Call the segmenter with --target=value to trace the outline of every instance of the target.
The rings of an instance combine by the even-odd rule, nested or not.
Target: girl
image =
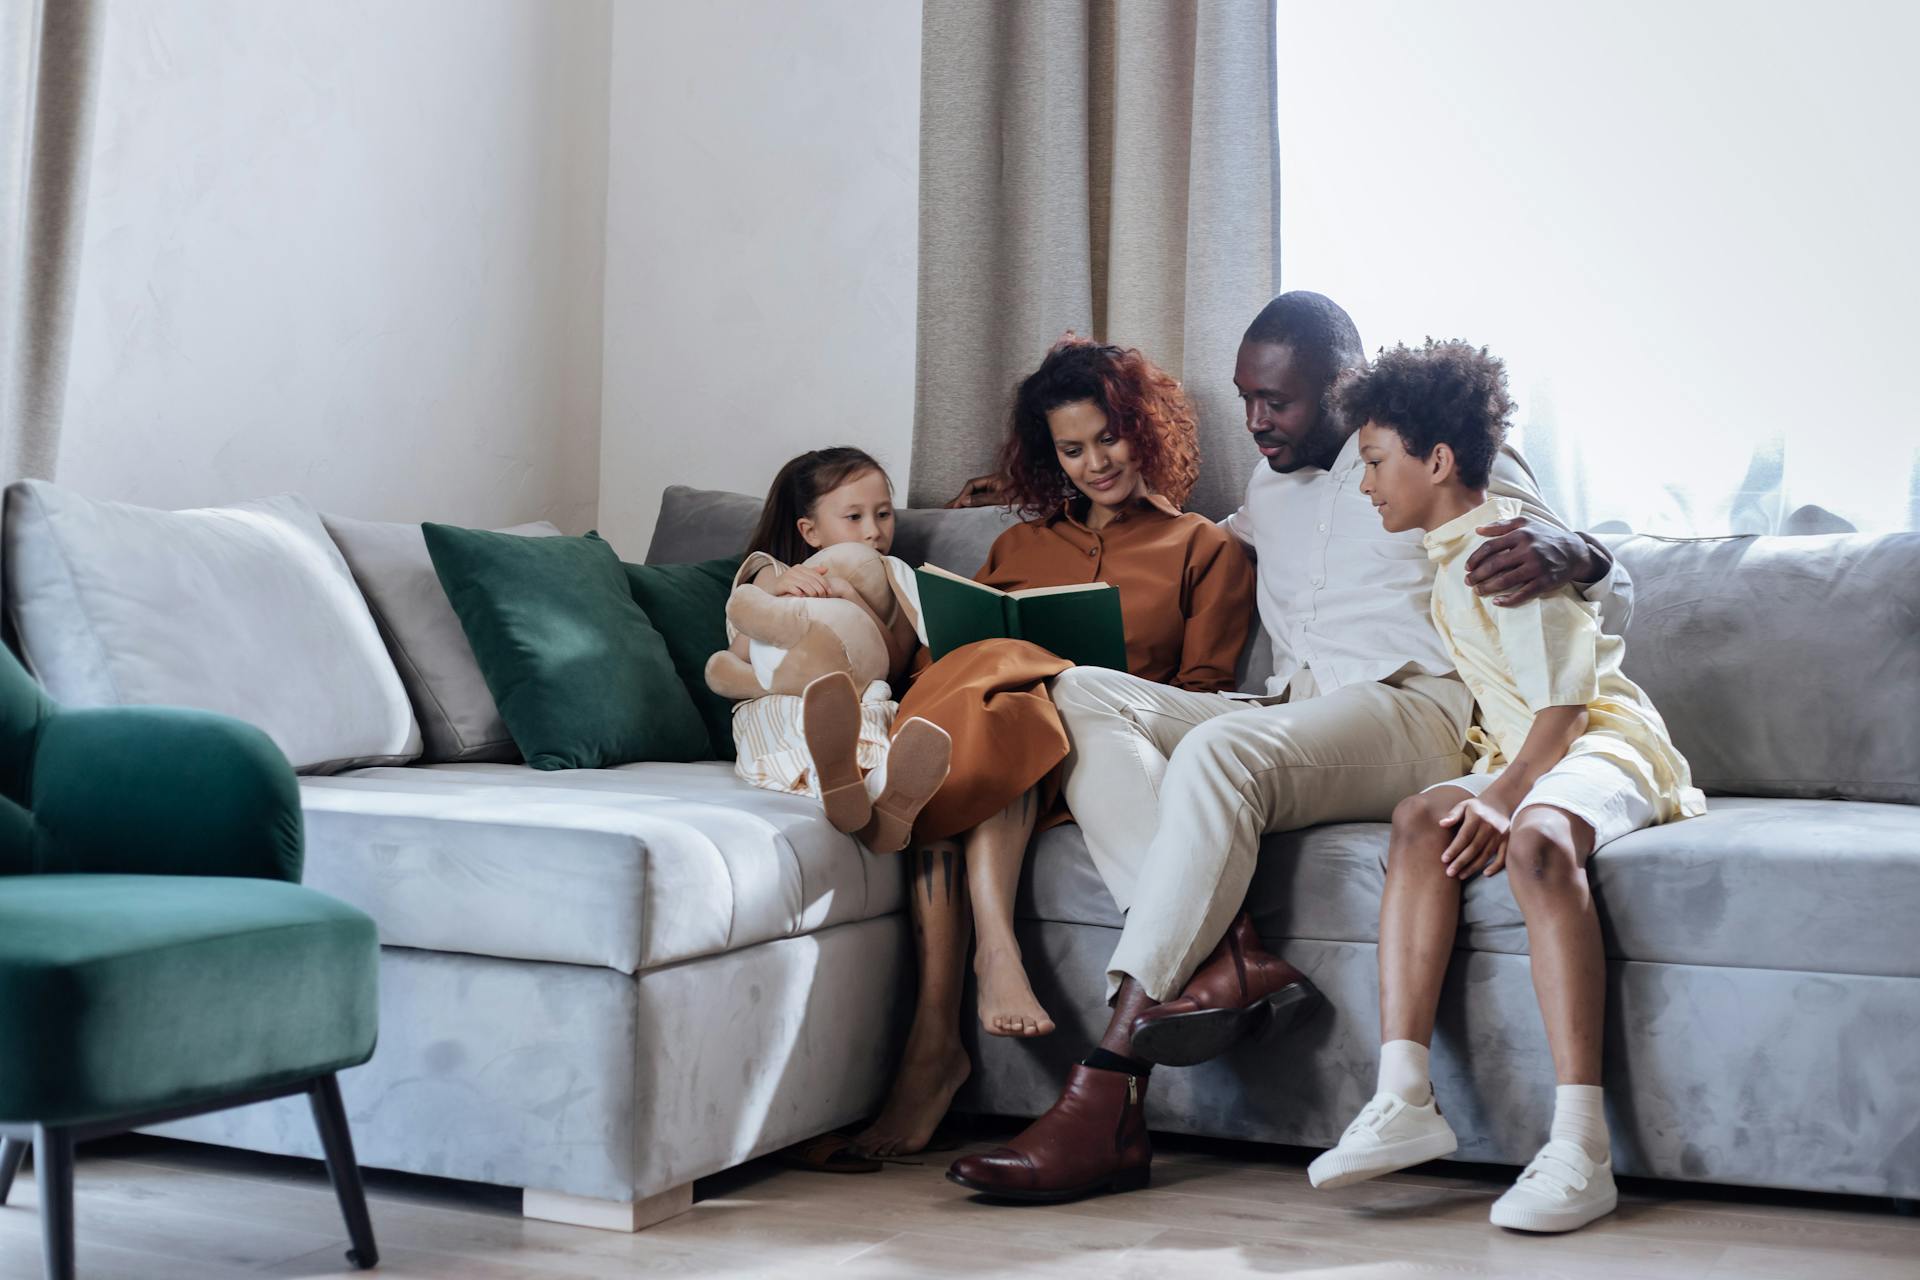
[[[855,833],[876,853],[903,849],[918,813],[946,776],[951,743],[947,733],[927,721],[910,719],[894,731],[896,708],[888,682],[876,681],[860,692],[846,675],[837,673],[814,680],[800,696],[769,695],[738,703],[733,714],[737,774],[757,787],[820,798],[836,828]],[[837,544],[860,543],[885,556],[893,543],[894,515],[890,482],[878,462],[860,449],[841,447],[809,452],[787,462],[774,480],[734,586],[748,583],[773,595],[845,599],[872,611],[847,581],[801,565],[814,551]],[[887,637],[892,680],[901,677],[918,641],[904,610],[895,610],[892,619],[874,618]]]
[[[1103,581],[1119,591],[1130,671],[1144,678],[1196,690],[1230,690],[1252,611],[1252,569],[1233,538],[1210,520],[1179,510],[1199,475],[1195,411],[1179,383],[1138,352],[1067,336],[1019,387],[1001,459],[1000,489],[1026,519],[999,536],[976,580],[1005,591]],[[1068,740],[1045,683],[1069,665],[1025,641],[989,640],[962,647],[919,672],[902,704],[904,715],[929,719],[952,735],[952,774],[920,814],[909,878],[919,969],[919,1000],[902,1063],[882,1114],[853,1144],[874,1156],[923,1150],[972,1066],[958,1036],[964,960],[975,930],[978,1018],[990,1034],[1032,1037],[1055,1029],[1030,987],[1012,925],[1015,888],[1032,831],[1067,816],[1053,806]]]

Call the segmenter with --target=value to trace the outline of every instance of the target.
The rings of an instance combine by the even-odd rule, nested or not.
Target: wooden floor
[[[1160,1151],[1152,1190],[1060,1207],[1002,1207],[979,1202],[941,1177],[951,1154],[856,1177],[808,1174],[761,1162],[700,1183],[692,1212],[633,1237],[522,1220],[512,1191],[376,1172],[369,1186],[387,1280],[492,1280],[671,1275],[685,1277],[1031,1276],[1160,1280],[1173,1276],[1464,1277],[1725,1278],[1729,1280],[1912,1280],[1920,1275],[1920,1221],[1883,1202],[1649,1183],[1631,1183],[1615,1216],[1570,1237],[1532,1239],[1488,1226],[1487,1209],[1513,1171],[1440,1164],[1328,1195],[1307,1186],[1304,1152],[1238,1145],[1167,1143]],[[81,1275],[89,1280],[218,1280],[359,1275],[344,1262],[345,1234],[320,1165],[134,1136],[82,1147],[76,1195]],[[35,1191],[27,1172],[0,1216],[0,1276],[25,1280],[40,1273]]]

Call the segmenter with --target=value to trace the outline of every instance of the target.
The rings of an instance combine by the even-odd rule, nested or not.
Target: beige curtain
[[[1240,333],[1277,290],[1279,234],[1274,0],[924,0],[917,382],[910,497],[914,506],[945,502],[968,478],[991,469],[1016,383],[1066,329],[1140,349],[1182,379],[1200,407],[1204,472],[1189,507],[1216,516],[1237,506],[1254,460],[1230,379]]]
[[[93,112],[104,4],[95,0],[0,0],[0,179],[0,346],[0,480],[52,476],[56,464],[81,245]]]

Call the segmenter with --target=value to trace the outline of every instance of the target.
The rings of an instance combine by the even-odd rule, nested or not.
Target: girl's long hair
[[[1105,414],[1111,430],[1129,443],[1149,489],[1182,507],[1199,476],[1196,411],[1180,383],[1136,349],[1099,344],[1069,333],[1050,350],[1038,369],[1019,384],[999,468],[1011,503],[1028,519],[1050,514],[1079,494],[1060,465],[1046,416],[1052,409],[1089,400]]]
[[[891,488],[891,482],[881,465],[867,453],[854,447],[836,447],[807,452],[785,463],[772,483],[759,520],[746,547],[746,555],[764,551],[789,566],[806,560],[814,551],[799,535],[797,524],[801,518],[810,518],[820,498],[868,471],[878,472]]]

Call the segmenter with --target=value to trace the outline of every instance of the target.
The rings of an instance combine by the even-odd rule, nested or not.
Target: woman
[[[1004,495],[1025,519],[998,537],[975,580],[1006,591],[1103,581],[1119,590],[1129,669],[1142,677],[1202,692],[1229,689],[1251,616],[1253,575],[1240,546],[1217,525],[1180,509],[1199,474],[1195,413],[1180,384],[1138,352],[1067,336],[1019,386],[999,469]],[[918,1005],[901,1066],[881,1115],[852,1145],[873,1156],[923,1150],[972,1066],[958,1035],[964,959],[972,931],[978,931],[975,965],[981,1026],[992,1035],[1047,1035],[1054,1025],[1032,993],[1013,931],[1013,904],[1020,866],[1037,823],[1067,818],[1056,810],[1058,768],[1068,753],[1068,740],[1044,683],[1070,665],[1024,641],[996,640],[964,646],[921,670],[900,705],[900,719],[919,715],[953,737],[952,772],[916,824],[909,879],[919,973]]]

